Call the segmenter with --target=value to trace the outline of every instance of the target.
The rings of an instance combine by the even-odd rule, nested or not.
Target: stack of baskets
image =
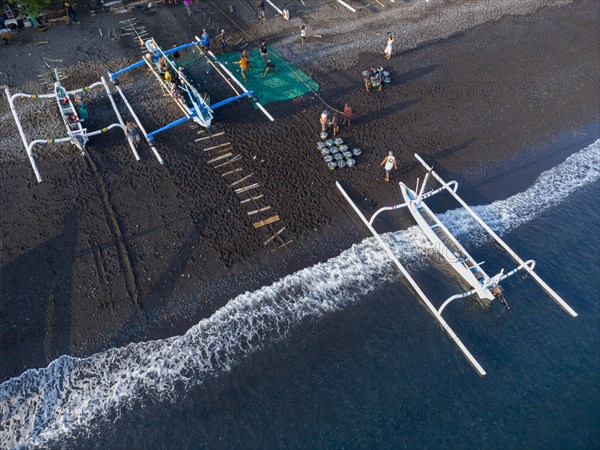
[[[329,170],[334,170],[338,168],[353,167],[356,163],[355,158],[361,155],[362,151],[358,148],[350,149],[340,137],[333,140],[329,139],[324,141],[320,141],[316,143],[317,150],[320,151]]]

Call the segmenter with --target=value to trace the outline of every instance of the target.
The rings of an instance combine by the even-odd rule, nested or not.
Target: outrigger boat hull
[[[495,287],[490,278],[473,259],[470,255],[446,228],[420,197],[411,189],[400,182],[400,189],[407,207],[424,234],[432,245],[444,259],[475,291],[481,299],[493,300],[495,297],[487,286]]]

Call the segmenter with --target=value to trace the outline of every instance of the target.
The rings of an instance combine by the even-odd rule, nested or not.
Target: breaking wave
[[[86,432],[98,419],[132,405],[141,397],[174,400],[175,393],[201,384],[211,377],[230,370],[255,351],[286,337],[291,329],[309,317],[317,317],[346,307],[374,289],[374,281],[390,280],[398,275],[372,237],[353,246],[336,257],[285,277],[271,285],[238,296],[210,317],[200,322],[183,335],[162,340],[131,344],[125,347],[112,349],[82,359],[63,355],[44,369],[28,370],[20,376],[0,384],[0,448],[41,446],[60,438]],[[497,232],[506,233],[563,201],[574,191],[600,179],[600,139],[593,144],[573,155],[558,166],[541,174],[534,184],[523,193],[475,209]],[[384,239],[408,262],[424,261],[425,238],[415,226],[407,230],[386,234]],[[456,235],[474,232],[475,222],[462,210],[453,210],[439,216]]]

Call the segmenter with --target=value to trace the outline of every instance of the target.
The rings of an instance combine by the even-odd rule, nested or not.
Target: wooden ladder
[[[3,9],[4,11],[4,13],[7,19],[15,19],[15,17],[14,13],[8,4],[5,4]]]

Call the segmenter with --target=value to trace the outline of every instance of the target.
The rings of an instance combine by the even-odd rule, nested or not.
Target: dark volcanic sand
[[[1,185],[0,381],[46,363],[62,354],[83,356],[132,341],[169,336],[182,332],[238,294],[259,287],[293,271],[332,256],[367,235],[333,185],[339,179],[370,212],[397,199],[397,188],[384,182],[379,162],[389,150],[395,150],[402,167],[392,175],[394,182],[419,176],[413,152],[426,153],[442,174],[514,157],[526,147],[599,119],[599,3],[581,0],[561,7],[544,7],[529,15],[505,15],[500,7],[489,13],[489,19],[465,20],[458,12],[444,17],[441,9],[401,20],[391,12],[365,8],[354,15],[331,3],[316,12],[309,1],[305,10],[294,4],[291,22],[256,23],[245,9],[237,12],[249,20],[237,20],[252,37],[270,36],[269,42],[320,83],[319,96],[336,108],[351,100],[357,118],[340,135],[364,149],[355,168],[329,173],[313,145],[318,139],[318,117],[324,105],[314,94],[266,106],[277,121],[270,123],[245,101],[223,109],[214,128],[225,136],[194,144],[197,130],[185,125],[158,137],[158,147],[167,164],[161,167],[145,145],[141,150],[142,162],[135,162],[117,130],[94,139],[89,148],[90,158],[82,158],[71,145],[39,148],[36,152],[44,183],[36,184],[5,101],[0,101]],[[7,83],[12,91],[41,91],[36,75],[43,71],[42,55],[62,60],[69,90],[96,81],[101,73],[136,60],[140,52],[129,37],[113,40],[99,37],[98,27],[119,28],[118,20],[136,15],[163,46],[185,41],[202,31],[203,13],[187,18],[182,5],[118,15],[83,16],[81,26],[58,25],[41,34],[30,29],[16,35],[12,47],[0,50],[0,84]],[[229,183],[241,177],[226,179],[208,164],[204,147],[232,141],[236,153],[245,155],[240,165],[265,194],[258,206],[271,205],[273,210],[250,217]],[[123,76],[121,85],[149,130],[180,115],[149,76]],[[29,136],[56,137],[52,130],[62,129],[50,102],[40,113],[30,112],[25,127]],[[383,92],[364,92],[361,71],[372,63],[388,66],[394,83]],[[286,225],[285,238],[295,240],[283,249],[261,244],[270,234],[252,228],[252,222],[279,213],[277,229]],[[398,32],[395,55],[389,63],[383,59],[384,33],[391,28]],[[103,99],[92,105],[96,127],[114,120]],[[309,35],[322,34],[323,38],[309,38],[305,47],[297,43],[301,13],[310,25]],[[233,35],[234,25],[211,6],[199,4]],[[486,203],[495,195],[487,193],[470,199]],[[229,94],[210,84],[215,99]],[[30,45],[48,39],[48,46]],[[55,120],[42,128],[42,119]],[[382,230],[396,225],[382,222]],[[229,43],[238,42],[240,32]]]

